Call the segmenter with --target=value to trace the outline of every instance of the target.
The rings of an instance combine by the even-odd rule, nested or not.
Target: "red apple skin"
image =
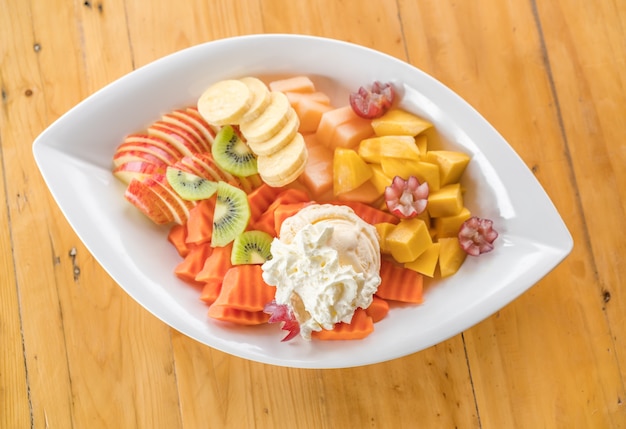
[[[194,202],[182,199],[173,189],[169,184],[164,174],[153,174],[145,180],[145,184],[158,194],[173,211],[174,217],[176,223],[183,224],[187,221],[189,214],[189,210],[194,207],[196,203]]]
[[[190,155],[194,153],[198,153],[204,151],[200,142],[193,138],[193,135],[178,126],[160,120],[151,124],[148,128],[148,134],[158,136],[166,140],[171,144],[176,146],[184,155]]]
[[[139,160],[143,160],[147,162],[160,163],[167,165],[171,165],[178,161],[181,157],[172,155],[171,153],[156,146],[145,143],[134,143],[124,143],[117,147],[113,157],[114,165],[118,165],[124,162],[134,159]]]
[[[192,147],[196,148],[196,152],[205,152],[204,144],[199,136],[195,133],[187,129],[185,123],[181,124],[180,121],[176,123],[172,121],[167,121],[162,119],[155,122],[154,125],[160,126],[169,129],[173,133],[177,134],[185,139]]]
[[[142,133],[134,133],[136,134],[131,134],[126,137],[121,145],[132,144],[147,145],[161,150],[167,152],[168,154],[176,159],[180,159],[184,156],[182,152],[175,146],[166,140],[158,136],[151,135]]]
[[[199,112],[196,106],[184,109],[184,112],[192,118],[196,120],[199,125],[212,137],[210,138],[211,142],[214,140],[215,136],[221,127],[221,126],[209,124],[202,116]],[[179,111],[182,112],[182,110]]]
[[[129,184],[134,178],[141,181],[155,174],[160,174],[165,172],[167,166],[163,164],[155,164],[150,162],[138,161],[129,161],[116,166],[113,171],[114,176],[123,182]]]
[[[194,140],[200,147],[200,152],[210,152],[213,139],[209,136],[205,135],[206,131],[200,124],[194,122],[194,118],[190,117],[187,113],[177,114],[175,110],[162,116],[162,121],[175,126],[182,128],[192,136]]]
[[[113,164],[115,168],[126,163],[131,162],[140,162],[153,164],[165,168],[171,163],[165,161],[161,158],[154,156],[152,153],[139,150],[122,150],[114,154],[113,160]]]
[[[204,169],[208,175],[217,178],[213,180],[220,180],[235,186],[242,188],[241,181],[236,177],[225,171],[220,168],[214,160],[212,155],[209,153],[205,153],[203,154],[197,154],[194,161]]]
[[[159,196],[144,183],[140,180],[134,179],[129,184],[124,193],[124,197],[152,221],[156,224],[161,225],[174,222],[174,217],[173,213]]]

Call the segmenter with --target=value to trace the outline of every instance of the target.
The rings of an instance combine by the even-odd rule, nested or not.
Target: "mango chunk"
[[[373,163],[380,163],[381,157],[389,157],[394,158],[420,160],[420,152],[414,137],[410,136],[380,136],[378,137],[371,137],[361,141],[358,148],[358,153],[365,161]]]
[[[375,135],[379,136],[392,135],[401,135],[416,136],[422,132],[432,127],[431,123],[415,115],[400,109],[391,109],[382,116],[371,121],[371,125],[374,130]]]
[[[405,263],[404,267],[415,271],[432,278],[434,274],[439,258],[440,243],[435,242],[419,256],[413,261]]]
[[[428,139],[426,135],[422,134],[415,137],[415,142],[420,154],[421,159],[426,159],[426,157],[428,150]]]
[[[429,193],[427,209],[431,217],[436,218],[441,217],[458,215],[462,210],[464,206],[462,192],[459,182],[454,184],[447,185],[436,191]]]
[[[341,201],[360,202],[372,205],[383,196],[372,183],[369,179],[361,185],[356,188],[346,192],[336,194],[335,196],[337,200]]]
[[[379,236],[379,241],[381,253],[387,254],[391,253],[387,245],[386,240],[389,233],[395,229],[396,225],[388,222],[382,222],[374,225],[376,229]]]
[[[427,162],[403,159],[385,157],[381,157],[381,166],[384,173],[388,176],[392,177],[399,176],[406,179],[410,176],[414,176],[418,178],[421,183],[428,182],[430,192],[440,189],[440,176],[438,166]]]
[[[385,191],[386,187],[391,185],[393,178],[394,177],[390,177],[383,172],[381,165],[377,164],[369,164],[372,171],[372,177],[369,179],[381,195],[383,195]]]
[[[438,150],[426,152],[426,161],[430,162],[439,166],[440,178],[441,187],[442,186],[458,182],[462,175],[470,160],[469,155],[457,151]]]
[[[358,154],[354,149],[337,148],[334,150],[333,167],[333,190],[335,195],[344,193],[355,189],[367,182],[372,176],[372,171],[370,167]]]
[[[467,254],[461,247],[459,243],[458,238],[454,237],[442,238],[437,241],[440,245],[439,252],[439,267],[442,278],[449,277],[457,272],[465,260]]]
[[[435,218],[433,222],[434,226],[434,230],[437,237],[455,237],[457,236],[461,226],[465,221],[471,217],[471,212],[464,206],[460,213],[456,215]]]
[[[385,245],[389,250],[394,259],[399,263],[403,263],[413,261],[431,246],[432,242],[428,227],[422,219],[414,218],[413,219],[401,221],[393,230],[388,233],[385,241]]]

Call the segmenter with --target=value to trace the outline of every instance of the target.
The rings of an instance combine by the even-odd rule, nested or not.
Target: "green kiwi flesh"
[[[169,184],[180,197],[186,200],[195,201],[209,198],[214,195],[218,188],[217,183],[174,167],[169,166],[166,170],[166,178]]]
[[[235,131],[232,126],[228,125],[221,128],[218,132],[212,145],[211,150],[214,159],[220,168],[227,172],[240,177],[246,177],[257,173],[257,162],[254,154],[245,142]]]
[[[231,253],[231,262],[233,265],[250,264],[261,264],[270,259],[272,255],[270,249],[273,238],[271,235],[263,231],[251,230],[241,234],[234,239],[233,246]]]
[[[227,245],[244,232],[248,224],[251,214],[246,192],[241,189],[221,181],[217,183],[216,204],[213,219],[213,227],[211,241],[212,247],[222,247]]]

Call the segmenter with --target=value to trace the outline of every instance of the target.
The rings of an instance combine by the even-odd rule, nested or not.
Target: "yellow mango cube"
[[[456,273],[462,265],[465,260],[467,254],[460,246],[458,238],[454,237],[448,238],[441,238],[437,241],[440,245],[439,252],[439,265],[440,273],[442,278],[448,277]]]
[[[382,222],[374,225],[377,231],[379,237],[380,249],[381,253],[387,254],[391,253],[387,245],[386,240],[389,233],[395,229],[396,225],[388,222]]]
[[[441,186],[458,182],[466,168],[470,160],[469,155],[457,151],[437,150],[427,152],[426,157],[426,161],[430,162],[439,166]]]
[[[372,171],[372,177],[369,179],[379,192],[381,195],[384,194],[386,187],[391,185],[393,178],[394,177],[390,177],[384,173],[380,164],[369,164]]]
[[[386,235],[385,245],[389,250],[394,259],[399,263],[403,263],[413,261],[431,246],[432,242],[428,227],[422,219],[416,218],[408,220],[403,220],[391,231]]]
[[[434,242],[424,252],[413,261],[405,263],[404,267],[415,271],[430,277],[433,277],[439,258],[439,253],[440,243]]]
[[[392,135],[401,135],[416,136],[422,132],[432,127],[431,123],[413,114],[400,109],[391,109],[382,116],[371,121],[371,125],[374,130],[375,135],[379,136]]]
[[[459,182],[454,184],[446,185],[438,190],[429,194],[427,208],[430,216],[434,218],[458,215],[462,210],[464,206],[462,192]]]
[[[372,183],[370,179],[358,187],[349,191],[342,193],[335,194],[335,198],[339,201],[354,202],[360,202],[365,203],[370,205],[374,204],[384,196],[380,193]]]
[[[471,212],[465,207],[457,215],[440,217],[434,219],[433,224],[435,233],[437,237],[456,237],[462,224],[471,217]]]
[[[419,151],[421,159],[426,159],[426,157],[428,150],[428,139],[426,135],[425,134],[421,134],[415,137],[415,139],[416,146],[417,146]]]
[[[401,159],[396,158],[382,157],[381,160],[381,166],[384,173],[388,176],[399,176],[407,180],[409,176],[415,176],[421,183],[428,182],[430,192],[440,189],[440,176],[438,166],[431,163],[420,161]]]
[[[420,151],[416,144],[415,137],[401,135],[399,136],[385,136],[373,137],[362,140],[358,148],[358,153],[365,161],[373,163],[380,163],[381,157],[385,157],[420,160]]]
[[[372,171],[370,167],[358,154],[355,150],[343,148],[335,148],[333,160],[333,191],[335,195],[344,193],[355,189],[367,182],[372,176]]]

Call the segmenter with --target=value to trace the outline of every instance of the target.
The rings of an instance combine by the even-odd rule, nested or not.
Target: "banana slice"
[[[288,144],[295,136],[298,131],[300,123],[299,118],[294,109],[289,109],[288,114],[287,112],[288,119],[282,128],[273,136],[267,140],[259,142],[248,140],[247,142],[249,147],[257,156],[270,155],[280,150]]]
[[[240,80],[229,79],[216,82],[208,88],[205,91],[200,97],[197,104],[199,112],[208,123],[218,125],[238,124],[244,115],[250,108],[255,96],[246,84]]]
[[[264,182],[273,187],[280,187],[292,182],[304,171],[308,157],[308,152],[302,134],[296,133],[295,137],[284,147],[278,151],[266,156],[259,156],[257,159],[257,166],[258,172]]]
[[[288,120],[288,113],[291,108],[287,97],[283,92],[272,91],[270,94],[271,99],[269,104],[257,118],[251,121],[240,123],[240,130],[247,141],[261,142],[270,138],[278,132]]]
[[[242,117],[240,122],[249,122],[259,117],[270,103],[271,100],[269,88],[259,79],[254,77],[245,77],[240,79],[244,83],[246,84],[253,95],[253,100],[247,112]]]

